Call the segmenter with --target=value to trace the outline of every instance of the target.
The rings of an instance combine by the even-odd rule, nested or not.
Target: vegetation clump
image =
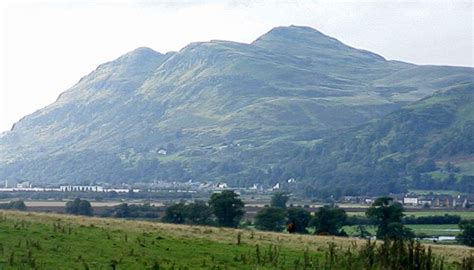
[[[412,232],[402,224],[403,212],[404,210],[401,204],[393,201],[393,198],[387,197],[382,197],[375,200],[371,207],[367,210],[366,215],[377,227],[377,231],[376,235],[378,239],[396,239],[411,238],[414,236]]]
[[[93,214],[93,210],[89,201],[85,200],[81,200],[80,198],[76,198],[75,200],[67,202],[65,208],[66,213],[76,215],[92,216]]]
[[[0,204],[0,209],[9,209],[13,210],[26,211],[27,209],[27,208],[23,200],[17,200],[13,201],[10,201],[12,202]]]
[[[458,242],[465,245],[472,247],[474,247],[474,220],[463,220],[459,223],[459,227],[461,231],[461,233],[457,238]]]
[[[237,194],[233,191],[229,190],[225,190],[220,193],[213,193],[209,201],[209,204],[215,216],[218,225],[224,227],[238,227],[242,218],[244,214],[244,204]]]

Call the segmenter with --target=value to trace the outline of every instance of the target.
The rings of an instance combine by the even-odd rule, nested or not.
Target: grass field
[[[423,233],[430,236],[455,236],[459,234],[459,228],[457,224],[441,224],[437,225],[425,224],[416,224],[412,225],[406,225],[407,227],[411,229],[417,234]]]
[[[304,269],[304,265],[315,265],[324,260],[329,243],[341,248],[363,246],[365,241],[360,239],[277,233],[195,226],[175,225],[158,223],[97,218],[88,218],[55,214],[0,211],[0,269],[26,269],[30,268],[45,269]],[[434,253],[445,257],[447,261],[459,261],[470,254],[474,249],[461,246],[431,246]],[[239,234],[241,243],[237,244]]]
[[[466,219],[474,219],[474,211],[457,211],[453,210],[453,211],[446,210],[442,211],[432,210],[428,210],[426,211],[412,211],[414,212],[409,211],[405,212],[406,217],[407,216],[414,216],[416,217],[425,216],[444,215],[446,214],[453,215],[459,215],[461,218]]]
[[[418,217],[425,216],[446,215],[444,214],[454,215],[458,215],[462,218],[465,219],[474,219],[474,211],[470,211],[442,210],[436,210],[416,211],[412,211],[408,210],[404,212],[405,216],[413,216]],[[350,212],[347,212],[348,215],[359,216],[365,216],[365,212],[361,211],[353,212],[348,211]]]
[[[416,224],[412,225],[404,225],[413,230],[414,233],[417,234],[423,233],[429,236],[455,236],[459,234],[459,228],[457,224],[442,224],[438,225],[424,224]],[[357,226],[344,226],[344,230],[351,236],[356,235]],[[366,230],[373,235],[375,236],[376,228],[372,226],[365,226]]]

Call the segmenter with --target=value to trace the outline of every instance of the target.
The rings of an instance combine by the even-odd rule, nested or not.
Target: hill
[[[366,242],[360,239],[307,235],[295,235],[247,230],[178,225],[149,222],[98,218],[90,218],[53,214],[0,211],[0,230],[5,233],[0,234],[0,264],[2,268],[11,269],[127,269],[288,269],[328,268],[339,269],[364,268],[367,264],[366,256],[373,255],[372,269],[385,269],[375,253],[375,249],[362,251]],[[458,269],[452,262],[459,262],[470,254],[472,247],[432,245],[433,255],[445,257],[444,269]],[[421,255],[425,258],[426,253],[417,252],[415,256]],[[440,261],[432,259],[432,266]]]
[[[391,113],[381,119],[352,129],[333,137],[324,140],[289,163],[289,167],[293,166],[303,172],[302,178],[313,179],[305,190],[310,194],[314,192],[326,196],[339,194],[356,195],[396,192],[405,192],[407,188],[428,189],[447,189],[470,193],[474,193],[474,175],[472,171],[474,164],[474,83],[445,89]]]
[[[440,89],[473,81],[473,68],[434,66],[421,66],[395,61],[388,61],[375,53],[353,48],[312,28],[295,26],[274,28],[250,44],[216,40],[190,44],[178,52],[162,54],[147,48],[140,48],[102,65],[59,96],[56,102],[20,120],[7,132],[0,135],[0,179],[12,182],[29,180],[33,183],[51,184],[66,183],[132,183],[158,180],[173,181],[224,181],[234,185],[249,186],[255,183],[273,184],[297,176],[282,163],[309,149],[321,139],[347,127],[353,127],[381,117],[409,103],[430,95]]]

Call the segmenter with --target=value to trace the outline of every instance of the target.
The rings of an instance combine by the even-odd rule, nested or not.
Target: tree
[[[258,229],[263,230],[280,232],[284,229],[286,220],[287,213],[283,208],[277,207],[265,207],[256,214],[255,221],[255,227]]]
[[[81,200],[79,204],[78,210],[78,215],[92,216],[93,214],[93,210],[89,201],[85,200]]]
[[[131,213],[129,205],[125,203],[121,203],[123,204],[118,205],[115,210],[114,217],[122,218],[126,218],[131,216]]]
[[[17,200],[15,201],[11,201],[8,203],[4,204],[0,204],[0,209],[10,209],[22,211],[26,211],[27,208],[23,200]]]
[[[225,227],[236,227],[239,225],[240,221],[244,214],[244,203],[239,199],[239,195],[233,191],[229,190],[225,190],[220,193],[214,193],[209,201],[209,205],[217,219],[218,225]]]
[[[457,241],[462,244],[472,247],[474,247],[474,220],[463,220],[459,223],[459,227],[461,231],[461,232],[457,237]]]
[[[370,208],[366,212],[366,216],[371,220],[373,224],[377,226],[377,230],[376,237],[380,239],[388,238],[393,239],[407,238],[411,238],[414,234],[409,229],[404,227],[402,223],[403,213],[404,209],[402,205],[397,202],[393,202],[393,198],[389,197],[381,197],[377,198]]]
[[[339,208],[334,208],[327,206],[323,206],[325,207],[320,207],[318,211],[315,215],[310,224],[315,227],[315,234],[341,235],[340,229],[346,222],[347,218],[347,214],[343,209]]]
[[[185,223],[187,211],[185,204],[181,202],[172,205],[166,208],[165,214],[162,219],[163,222],[173,223],[177,224],[181,224]]]
[[[270,206],[275,207],[286,208],[286,204],[289,200],[289,197],[287,193],[285,192],[277,192],[272,195]]]
[[[299,233],[307,233],[309,232],[305,229],[308,227],[309,223],[311,220],[311,213],[308,211],[302,208],[289,208],[287,212],[288,223],[289,223],[293,224],[294,228],[294,232]]]
[[[77,215],[93,216],[93,210],[89,201],[85,200],[81,200],[80,198],[76,198],[74,201],[70,201],[66,203],[65,209],[66,213]]]
[[[26,211],[26,207],[27,208],[23,200],[18,200],[14,201],[11,201],[10,204],[10,208],[13,209],[21,211]]]
[[[194,201],[196,202],[190,204],[186,206],[186,215],[187,223],[199,225],[208,225],[212,224],[212,211],[210,207],[203,201]]]

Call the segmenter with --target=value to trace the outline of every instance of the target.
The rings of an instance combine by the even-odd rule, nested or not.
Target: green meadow
[[[384,269],[383,262],[377,256],[382,253],[376,249],[381,247],[380,242],[370,245],[364,240],[353,238],[343,238],[326,236],[300,235],[200,226],[175,225],[151,222],[73,216],[44,213],[30,213],[10,211],[1,211],[0,216],[0,269],[348,269],[355,265],[363,268],[366,263],[364,254],[371,253],[374,257],[372,269]],[[473,249],[462,246],[427,245],[432,251],[433,255],[427,251],[420,252],[421,256],[433,256],[429,261],[434,265],[441,263],[441,257],[444,261],[444,269],[458,269],[465,258],[469,257]]]

